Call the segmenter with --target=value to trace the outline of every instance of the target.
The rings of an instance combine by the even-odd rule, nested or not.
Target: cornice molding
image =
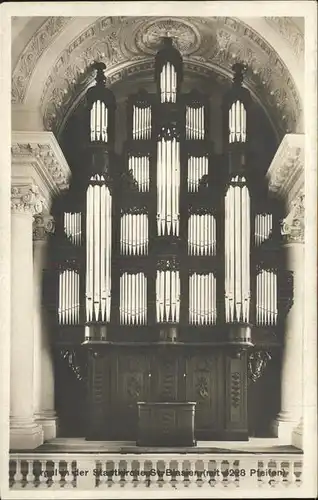
[[[267,173],[267,177],[270,191],[285,201],[287,214],[291,210],[294,201],[300,194],[304,187],[304,150],[305,140],[303,134],[286,134],[281,143],[272,161]]]
[[[68,188],[71,174],[70,169],[55,137],[52,132],[26,132],[14,131],[12,134],[11,146],[12,166],[12,183],[19,182],[23,179],[31,180],[38,187],[43,198],[45,206],[50,208],[53,197]]]

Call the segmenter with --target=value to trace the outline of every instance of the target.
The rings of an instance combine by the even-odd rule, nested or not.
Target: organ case
[[[88,439],[137,439],[137,403],[178,403],[195,402],[195,435],[197,439],[248,439],[247,384],[249,351],[257,344],[259,332],[263,335],[279,326],[284,318],[280,308],[280,284],[284,281],[279,274],[278,251],[263,252],[264,244],[277,238],[277,222],[268,208],[259,206],[255,190],[255,174],[249,159],[249,112],[251,101],[248,91],[242,86],[244,66],[235,64],[233,85],[223,100],[224,134],[223,159],[214,154],[209,131],[209,103],[207,97],[194,90],[185,95],[181,93],[183,74],[182,56],[167,38],[155,59],[156,96],[142,90],[127,99],[128,139],[121,159],[114,151],[115,97],[105,86],[104,64],[96,64],[96,84],[87,93],[87,130],[85,188],[77,206],[63,211],[61,230],[65,244],[58,272],[57,323],[65,341],[80,343],[87,354],[87,394],[88,416],[86,435]]]

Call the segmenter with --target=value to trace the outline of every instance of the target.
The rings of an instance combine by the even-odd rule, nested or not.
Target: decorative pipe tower
[[[161,103],[176,103],[180,89],[183,77],[183,61],[180,52],[173,46],[171,37],[163,37],[162,47],[155,56],[155,78]]]
[[[225,95],[223,103],[224,124],[224,138],[226,159],[228,167],[225,190],[224,244],[225,284],[225,322],[228,332],[228,340],[234,347],[237,353],[251,345],[251,330],[250,319],[251,297],[251,206],[247,155],[248,137],[248,126],[250,95],[247,89],[242,87],[243,75],[247,68],[245,64],[237,63],[233,67],[234,75],[232,89]]]
[[[116,104],[114,94],[105,87],[106,78],[104,74],[105,64],[95,62],[92,68],[97,70],[96,77],[96,84],[87,91],[87,105],[89,117],[88,149],[89,153],[88,164],[89,168],[88,185],[86,195],[86,230],[85,234],[86,248],[85,312],[85,340],[96,339],[101,340],[107,338],[107,324],[111,322],[112,256],[112,212],[113,208],[112,191],[112,166],[114,154],[115,124],[115,112]]]

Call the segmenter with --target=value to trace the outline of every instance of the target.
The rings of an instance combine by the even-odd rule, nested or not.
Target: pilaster
[[[296,134],[290,134],[285,136],[275,156],[267,174],[270,190],[284,201],[287,215],[282,222],[281,231],[283,237],[286,254],[286,268],[293,273],[293,279],[294,291],[293,304],[286,319],[282,360],[281,391],[281,409],[272,425],[273,434],[280,438],[286,443],[293,443],[298,447],[302,441],[302,428],[300,424],[303,412],[303,388],[305,381],[303,358],[304,293],[303,289],[304,271],[304,233],[305,229],[304,218],[305,214],[304,177],[304,137]]]
[[[33,281],[32,220],[33,215],[41,212],[43,207],[41,198],[35,184],[13,185],[11,191],[12,195],[11,203],[11,332],[10,394],[11,398],[10,417],[10,449],[32,449],[43,443],[43,432],[41,427],[35,422],[33,414],[33,359],[34,341],[33,318]]]
[[[44,441],[56,437],[57,416],[54,407],[54,368],[52,346],[52,340],[50,334],[50,329],[47,306],[44,297],[44,275],[48,266],[48,253],[49,235],[53,234],[55,227],[53,217],[46,213],[42,213],[34,217],[33,224],[33,246],[34,264],[33,268],[34,284],[34,333],[35,337],[34,354],[34,409],[36,421],[42,426],[44,433]]]
[[[46,259],[45,235],[52,229],[52,221],[48,216],[54,197],[67,187],[70,171],[65,159],[53,134],[46,132],[12,132],[12,139],[11,238],[11,322],[10,407],[10,449],[32,449],[40,445],[44,439],[55,435],[54,387],[53,364],[48,342],[47,318],[41,299],[43,291],[43,269]],[[36,241],[33,248],[32,234]]]

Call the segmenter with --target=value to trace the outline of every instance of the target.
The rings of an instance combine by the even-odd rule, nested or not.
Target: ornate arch
[[[134,72],[150,70],[153,55],[157,49],[160,37],[169,32],[182,53],[188,70],[208,74],[212,71],[229,78],[231,65],[237,60],[245,60],[250,67],[246,80],[247,85],[266,111],[276,129],[276,133],[281,137],[286,133],[299,131],[302,119],[302,104],[296,84],[287,66],[274,48],[255,30],[240,19],[227,17],[173,17],[122,17],[86,18],[87,19],[52,17],[48,18],[34,35],[23,51],[13,73],[12,98],[13,102],[40,105],[44,119],[44,128],[58,132],[65,116],[89,84],[92,78],[88,69],[94,59],[102,59],[106,64],[110,82],[114,82]],[[260,18],[269,28],[266,32],[275,31],[273,41],[279,34],[292,42],[295,57],[301,58],[303,47],[299,30],[293,30],[289,22],[282,25],[281,18]]]

